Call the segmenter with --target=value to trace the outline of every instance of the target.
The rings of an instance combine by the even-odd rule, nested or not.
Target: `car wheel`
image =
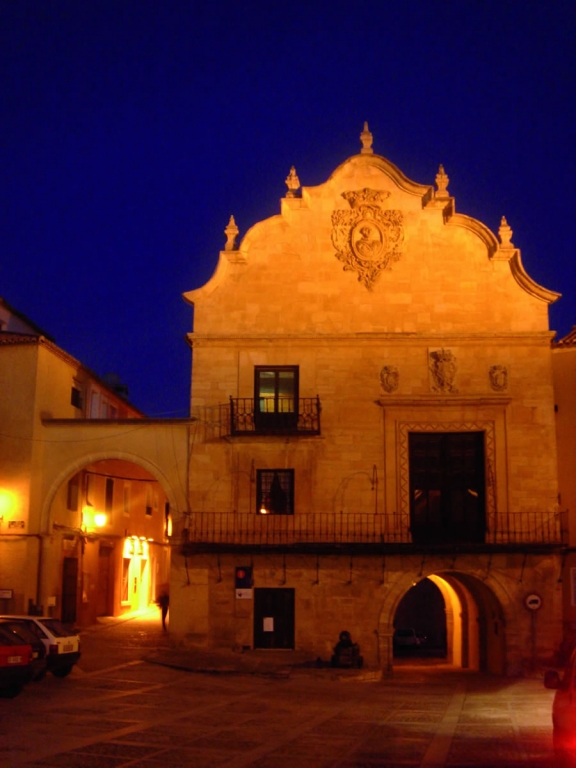
[[[0,688],[0,698],[13,698],[19,695],[23,689],[23,686],[17,685],[11,685],[4,688]]]
[[[52,672],[53,675],[59,678],[63,678],[69,675],[73,669],[73,665],[68,665],[70,666],[65,666],[54,669]]]

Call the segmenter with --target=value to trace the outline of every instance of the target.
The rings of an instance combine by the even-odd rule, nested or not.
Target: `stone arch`
[[[65,466],[53,479],[44,495],[42,503],[41,518],[43,532],[49,532],[49,518],[51,506],[56,494],[63,483],[86,465],[101,461],[113,459],[125,461],[135,464],[146,470],[157,479],[165,493],[171,507],[176,514],[180,512],[176,494],[163,470],[159,466],[140,455],[124,451],[107,451],[93,452],[79,456]]]
[[[481,578],[465,570],[448,569],[443,565],[439,567],[430,567],[416,574],[416,568],[411,572],[404,572],[391,587],[381,609],[378,632],[380,661],[385,672],[391,673],[394,665],[393,648],[394,618],[400,602],[409,589],[425,578],[429,578],[440,589],[446,605],[447,623],[447,661],[455,666],[498,675],[504,675],[507,669],[506,648],[506,615],[503,605],[509,606],[510,602],[500,585],[489,578]]]

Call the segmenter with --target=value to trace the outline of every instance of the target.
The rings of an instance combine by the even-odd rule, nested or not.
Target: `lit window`
[[[280,429],[295,428],[298,420],[298,366],[287,366],[271,367],[255,366],[255,373],[254,416],[257,427],[264,429]]]
[[[257,514],[294,514],[294,470],[271,469],[273,470],[257,470]]]

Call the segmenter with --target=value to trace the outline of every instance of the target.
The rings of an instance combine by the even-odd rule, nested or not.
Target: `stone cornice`
[[[327,344],[370,344],[374,345],[391,344],[422,346],[427,344],[461,346],[475,346],[488,343],[503,343],[514,346],[524,346],[528,345],[549,347],[555,334],[553,331],[528,332],[484,332],[472,333],[464,332],[438,333],[384,332],[324,334],[314,333],[226,334],[208,334],[190,333],[185,337],[190,346],[222,345],[255,346],[278,345],[298,343],[317,346]]]
[[[497,253],[499,246],[498,240],[492,231],[488,227],[478,220],[464,214],[457,213],[451,216],[446,222],[446,226],[457,226],[468,230],[474,233],[484,244],[488,252],[489,259]]]
[[[512,397],[503,397],[500,395],[492,396],[484,394],[454,395],[408,395],[393,395],[389,397],[381,396],[375,403],[383,407],[398,407],[427,406],[444,407],[457,405],[458,406],[474,406],[476,407],[489,406],[505,407],[512,402]]]
[[[509,262],[511,271],[516,281],[527,293],[536,298],[551,304],[561,297],[561,294],[547,289],[539,285],[529,277],[525,270],[521,260],[520,251],[517,249]]]
[[[96,418],[86,419],[74,419],[42,417],[41,422],[44,427],[56,427],[67,426],[77,428],[83,427],[100,428],[115,425],[130,427],[142,427],[150,425],[167,424],[183,425],[190,424],[197,421],[196,417],[170,418],[151,418],[143,417],[107,419]]]
[[[396,185],[403,191],[409,194],[417,196],[425,200],[427,200],[434,196],[433,189],[430,185],[424,185],[411,180],[394,164],[386,158],[380,155],[374,154],[359,154],[350,157],[338,166],[330,176],[328,182],[332,180],[351,164],[359,164],[376,167],[386,175],[393,180]]]

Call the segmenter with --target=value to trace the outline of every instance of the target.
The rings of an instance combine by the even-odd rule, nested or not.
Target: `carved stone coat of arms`
[[[381,271],[391,268],[391,262],[400,260],[404,239],[403,217],[401,211],[382,208],[382,204],[389,196],[390,192],[366,189],[346,192],[341,195],[350,204],[351,210],[335,210],[332,214],[332,242],[336,250],[336,257],[344,263],[344,270],[352,270],[358,273],[358,279],[370,291]]]

